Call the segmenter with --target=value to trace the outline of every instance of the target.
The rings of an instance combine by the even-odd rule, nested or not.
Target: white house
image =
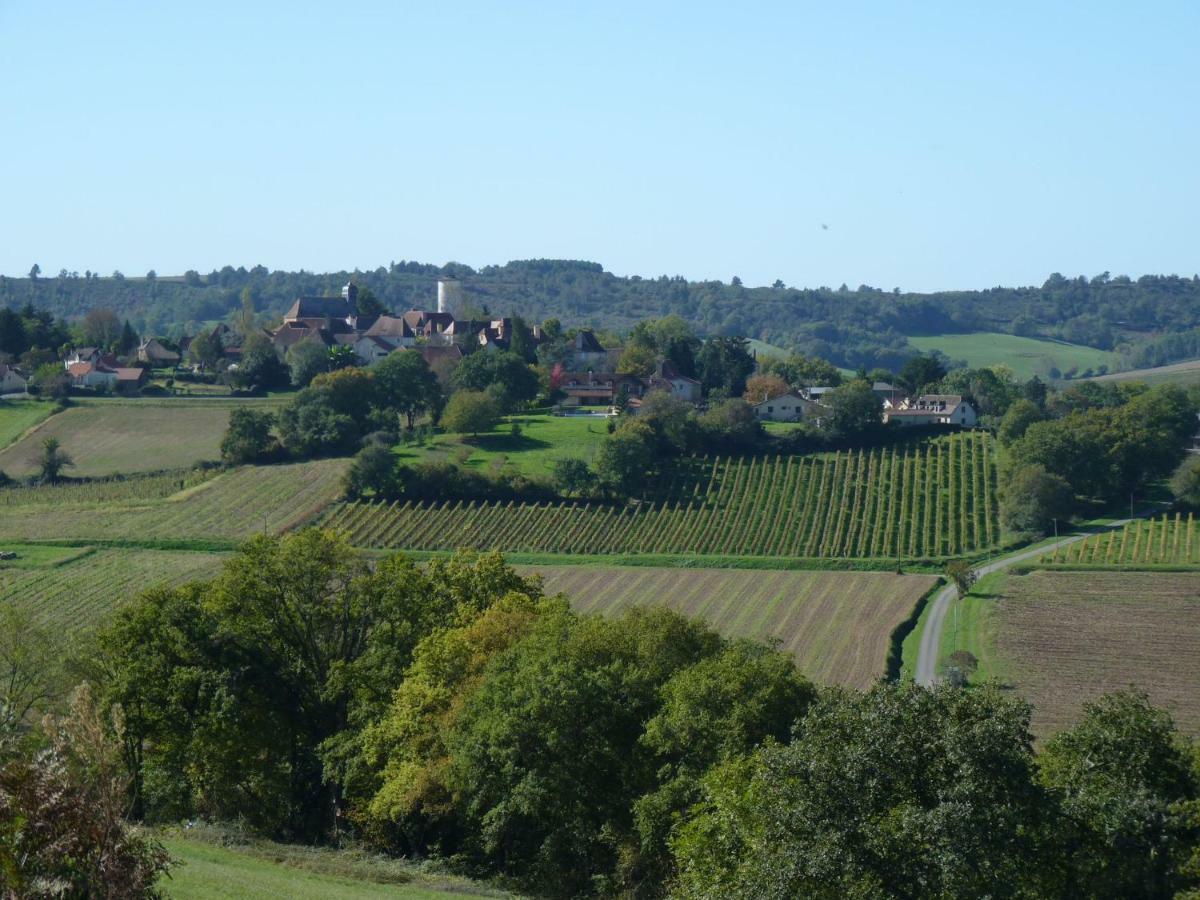
[[[67,371],[71,377],[73,385],[77,387],[100,388],[111,388],[118,381],[118,372],[99,363],[81,362],[67,364]]]
[[[99,349],[95,347],[83,347],[74,349],[69,353],[64,362],[64,367],[69,369],[70,365],[78,363],[96,363],[102,355]]]
[[[336,343],[352,347],[356,355],[363,363],[368,365],[384,358],[396,349],[394,344],[382,337],[368,334],[352,333],[335,335],[334,339]]]
[[[0,364],[0,394],[17,393],[26,392],[28,385],[28,380],[18,368],[5,364]]]
[[[885,422],[894,422],[901,426],[944,425],[955,425],[963,427],[972,427],[977,424],[978,416],[972,405],[959,395],[930,394],[920,396],[897,408],[884,410]]]
[[[664,361],[659,364],[656,372],[648,381],[650,390],[666,390],[673,397],[689,402],[698,402],[701,398],[701,384],[698,380],[682,374],[678,372],[670,361]]]
[[[794,391],[752,405],[758,419],[766,421],[787,422],[799,422],[809,415],[811,410],[819,405],[805,399]]]

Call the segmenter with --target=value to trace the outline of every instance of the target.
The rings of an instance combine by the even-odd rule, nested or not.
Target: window
[[[767,410],[768,413],[772,413],[774,410],[773,406],[768,405]]]

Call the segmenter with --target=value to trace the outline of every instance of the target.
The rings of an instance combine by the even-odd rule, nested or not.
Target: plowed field
[[[557,566],[528,568],[543,575],[548,592],[565,592],[579,611],[612,614],[632,605],[661,605],[704,620],[726,636],[779,641],[782,648],[792,653],[804,674],[820,683],[866,687],[884,675],[892,632],[911,615],[918,600],[936,583],[933,576],[856,573],[580,566]]]

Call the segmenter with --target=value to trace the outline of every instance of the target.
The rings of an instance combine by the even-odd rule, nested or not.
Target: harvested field
[[[583,612],[616,613],[629,606],[661,604],[686,615],[704,619],[723,635],[768,640],[777,637],[782,648],[794,654],[801,671],[818,683],[866,687],[884,675],[892,632],[911,615],[917,602],[937,582],[933,576],[898,576],[886,573],[852,573],[584,566],[519,567],[543,575],[547,591],[567,593],[574,607]]]
[[[237,541],[259,532],[279,532],[311,522],[340,493],[340,478],[348,461],[333,459],[277,466],[241,467],[162,499],[118,501],[101,506],[61,504],[4,507],[0,520],[0,540],[17,541],[56,540],[99,540],[146,541],[188,540]]]
[[[48,437],[56,437],[76,465],[65,474],[81,477],[182,468],[200,461],[218,460],[220,441],[227,425],[231,404],[174,402],[164,403],[106,401],[74,407],[51,417],[20,440],[0,452],[0,468],[13,476],[24,476],[34,472],[42,441]]]
[[[1200,574],[1103,572],[1071,573],[1042,571],[1023,576],[1010,576],[997,603],[997,650],[1009,682],[1035,705],[1033,727],[1037,735],[1047,735],[1074,723],[1084,703],[1107,692],[1135,686],[1147,692],[1154,703],[1169,710],[1184,731],[1200,735]]]
[[[115,550],[75,551],[76,556],[58,564],[0,569],[0,602],[16,604],[31,609],[34,622],[58,631],[72,632],[87,630],[99,624],[114,611],[139,593],[156,586],[173,585],[214,575],[219,568],[224,555],[211,553],[119,549]]]

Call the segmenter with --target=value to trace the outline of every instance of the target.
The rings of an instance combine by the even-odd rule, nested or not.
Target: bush
[[[441,425],[449,432],[476,436],[480,433],[490,432],[498,422],[500,417],[500,407],[496,400],[483,392],[473,391],[459,391],[453,395],[446,406],[441,418]]]
[[[127,786],[121,755],[122,722],[118,715],[113,723],[117,739],[111,739],[88,690],[81,687],[74,696],[70,716],[51,723],[46,748],[35,753],[0,749],[0,889],[5,897],[70,897],[157,898],[155,883],[168,866],[169,858],[162,846],[135,833],[124,821]]]
[[[279,452],[279,444],[272,434],[272,429],[275,420],[272,414],[244,408],[231,410],[228,428],[220,446],[222,460],[228,464],[235,465],[265,462],[278,456]]]

